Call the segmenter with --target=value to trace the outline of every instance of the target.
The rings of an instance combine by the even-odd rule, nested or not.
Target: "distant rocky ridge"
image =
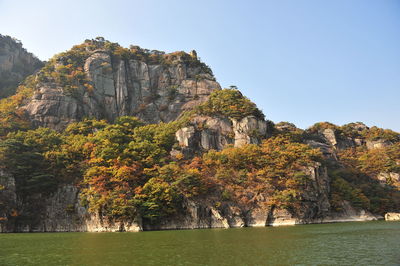
[[[15,90],[19,83],[39,69],[45,64],[37,58],[32,54],[22,47],[21,42],[9,36],[5,36],[0,34],[0,98],[6,97],[11,95],[15,93]]]
[[[48,127],[62,132],[69,124],[88,118],[104,119],[110,122],[121,116],[136,116],[147,123],[171,122],[179,119],[188,111],[196,111],[196,107],[207,101],[212,93],[222,89],[211,71],[199,61],[195,52],[189,54],[182,52],[167,54],[157,51],[148,51],[133,47],[130,52],[118,47],[114,47],[103,39],[96,39],[56,57],[35,76],[33,96],[24,101],[21,108],[35,127]],[[379,214],[374,214],[345,200],[332,204],[331,195],[333,178],[326,165],[316,162],[314,166],[302,169],[312,180],[302,192],[301,211],[296,213],[270,204],[262,194],[254,195],[254,203],[244,206],[228,201],[220,205],[216,195],[201,196],[184,200],[180,212],[157,223],[153,223],[137,215],[134,219],[111,220],[100,213],[90,213],[80,200],[80,190],[75,184],[62,184],[52,195],[36,194],[35,201],[28,204],[19,197],[14,177],[3,171],[0,175],[0,232],[99,231],[128,231],[205,228],[224,228],[250,226],[287,225],[332,222],[374,220],[384,218]],[[345,167],[339,159],[343,150],[362,148],[372,150],[391,146],[399,141],[396,136],[387,138],[365,136],[372,131],[362,123],[353,123],[342,129],[327,123],[305,130],[298,129],[295,125],[286,122],[275,124],[255,114],[247,114],[242,117],[231,117],[221,114],[192,112],[190,118],[175,134],[176,142],[170,154],[172,158],[180,156],[192,158],[211,150],[219,151],[231,146],[242,147],[247,144],[259,144],[270,136],[286,135],[321,151],[327,161],[338,169]],[[371,179],[382,187],[400,187],[400,173],[388,171],[375,174]],[[80,62],[77,66],[70,63],[71,58]]]

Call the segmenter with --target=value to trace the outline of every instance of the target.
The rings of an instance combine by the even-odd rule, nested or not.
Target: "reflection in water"
[[[49,233],[27,234],[0,234],[0,265],[400,265],[400,222],[363,222],[357,223],[330,224],[272,228],[207,229],[201,230],[162,231],[134,233]]]

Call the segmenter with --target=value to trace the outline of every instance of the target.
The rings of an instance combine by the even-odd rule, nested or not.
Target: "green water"
[[[169,231],[160,231],[133,233],[62,233],[0,234],[0,265],[400,265],[400,222],[381,222],[362,222],[271,228],[273,227],[257,228],[216,229]]]

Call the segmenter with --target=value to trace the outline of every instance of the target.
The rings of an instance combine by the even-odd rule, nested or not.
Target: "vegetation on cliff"
[[[254,116],[261,119],[264,119],[264,115],[261,110],[258,109],[257,106],[246,97],[242,95],[240,91],[236,89],[224,89],[220,90],[214,91],[206,102],[198,106],[197,110],[200,114],[212,116],[215,115],[219,115],[240,120],[241,119],[247,116]]]
[[[351,123],[340,126],[327,122],[319,122],[307,129],[307,132],[311,134],[315,134],[322,131],[326,129],[331,129],[335,131],[335,135],[339,138],[356,138],[373,141],[376,140],[383,140],[387,141],[396,142],[400,141],[400,133],[396,132],[389,129],[384,129],[374,126],[370,128],[366,127],[362,122],[355,123]]]
[[[278,134],[266,140],[260,145],[249,144],[239,148],[228,147],[221,151],[210,151],[199,157],[186,158],[178,154],[173,157],[169,154],[175,145],[175,131],[186,123],[188,119],[165,124],[146,125],[135,117],[121,117],[113,124],[96,120],[87,120],[71,124],[62,134],[46,128],[9,133],[0,143],[0,161],[4,169],[15,177],[19,193],[25,197],[38,193],[52,193],[59,185],[72,182],[81,187],[81,202],[87,206],[90,212],[96,213],[100,212],[103,216],[115,219],[134,218],[137,214],[153,223],[171,215],[179,213],[183,200],[194,198],[211,201],[217,208],[231,202],[248,209],[262,197],[268,205],[287,209],[294,213],[301,211],[304,191],[311,184],[309,169],[321,163],[326,164],[330,167],[331,185],[331,203],[334,210],[341,211],[341,201],[347,200],[357,207],[380,213],[398,207],[400,203],[399,193],[394,190],[380,186],[377,182],[371,180],[370,176],[383,171],[399,171],[398,163],[400,156],[399,144],[394,145],[387,149],[367,150],[345,150],[340,153],[340,162],[346,167],[330,166],[323,158],[320,151],[293,139],[285,134]]]
[[[88,120],[70,125],[62,134],[46,128],[10,133],[0,144],[1,163],[6,170],[14,175],[19,192],[26,196],[36,192],[51,193],[60,184],[73,182],[81,187],[81,199],[91,212],[101,212],[104,216],[116,218],[132,218],[139,212],[143,218],[154,221],[177,212],[182,201],[186,198],[214,195],[217,207],[225,200],[236,201],[244,205],[253,201],[255,196],[261,193],[271,198],[271,204],[288,208],[297,208],[301,200],[301,190],[308,178],[304,171],[307,167],[315,165],[315,160],[321,160],[320,153],[304,144],[290,142],[286,137],[279,137],[268,139],[261,145],[247,145],[241,148],[228,148],[220,152],[211,151],[200,157],[188,159],[178,156],[174,159],[169,154],[175,142],[175,133],[183,121],[172,122],[168,124],[146,125],[134,117],[121,117],[113,124],[109,124],[104,121]]]
[[[22,85],[19,86],[15,95],[0,100],[0,138],[4,137],[10,132],[18,130],[26,130],[32,127],[29,120],[25,115],[24,111],[20,108],[33,94],[33,89],[29,86]],[[28,80],[32,78],[31,76]]]

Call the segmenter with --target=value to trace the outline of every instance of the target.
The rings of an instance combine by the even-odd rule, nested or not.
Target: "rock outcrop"
[[[368,140],[366,141],[366,145],[369,150],[383,148],[387,147],[393,144],[392,142],[382,139],[379,139],[375,140]]]
[[[341,150],[352,147],[356,146],[356,145],[353,139],[348,137],[343,137],[339,138],[336,133],[335,130],[331,129],[327,128],[329,129],[326,129],[321,132],[322,134],[323,135],[330,145],[339,150]]]
[[[399,213],[389,212],[391,213],[386,213],[385,216],[385,220],[388,221],[400,221],[400,213]]]
[[[240,147],[246,144],[260,144],[262,139],[266,138],[268,135],[268,127],[267,122],[263,119],[256,118],[255,116],[248,116],[238,120],[230,118],[217,116],[196,116],[191,119],[189,126],[182,128],[176,132],[176,138],[183,153],[187,155],[194,154],[213,149],[214,150],[222,150],[227,145],[232,144],[236,147]]]
[[[223,117],[195,116],[197,117],[192,118],[189,126],[179,129],[176,133],[176,138],[182,150],[186,153],[198,153],[209,149],[221,150],[225,145],[234,143],[234,134],[231,120],[227,118]]]
[[[22,47],[22,44],[17,40],[8,36],[4,36],[0,34],[0,98],[6,97],[13,94],[15,90],[19,83],[23,81],[26,77],[32,74],[41,67],[43,66],[43,62],[42,62],[32,54]]]
[[[24,108],[35,126],[43,126],[59,130],[65,128],[69,123],[79,121],[85,118],[105,119],[112,122],[119,116],[129,115],[136,116],[148,123],[169,122],[177,119],[182,112],[189,110],[206,100],[212,91],[220,89],[220,85],[215,80],[212,74],[208,72],[200,65],[192,65],[181,59],[179,57],[170,64],[155,64],[136,59],[124,59],[114,56],[108,50],[94,50],[84,62],[84,71],[90,83],[91,89],[89,90],[82,88],[72,94],[68,94],[62,85],[56,82],[40,83],[32,99]]]
[[[376,178],[381,186],[383,187],[390,188],[395,188],[400,189],[400,173],[392,172],[380,172],[376,177]]]

